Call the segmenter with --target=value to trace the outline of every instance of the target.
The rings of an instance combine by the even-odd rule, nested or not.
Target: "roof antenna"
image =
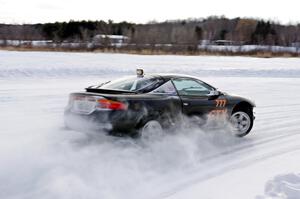
[[[142,69],[136,69],[136,73],[138,77],[143,77],[144,75],[144,70]]]

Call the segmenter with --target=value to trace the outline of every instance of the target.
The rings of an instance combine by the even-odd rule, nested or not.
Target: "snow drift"
[[[265,195],[263,196],[257,196],[256,199],[269,199],[267,198],[276,199],[295,199],[299,198],[300,194],[300,174],[292,173],[288,174],[280,175],[274,177],[273,179],[268,181],[265,186]]]
[[[299,119],[300,115],[299,90],[300,83],[299,76],[300,59],[265,59],[237,57],[159,56],[148,56],[82,53],[10,52],[0,51],[0,179],[0,198],[16,199],[49,198],[107,198],[217,198],[254,198],[264,192],[264,182],[281,173],[299,173],[299,146],[300,128]],[[240,139],[230,136],[222,129],[207,132],[192,126],[182,128],[164,135],[161,139],[147,140],[121,139],[100,134],[88,134],[64,129],[62,114],[70,92],[81,90],[87,86],[120,76],[134,73],[136,67],[143,67],[146,72],[175,72],[195,75],[224,91],[237,93],[255,100],[257,105],[256,113],[257,117],[253,131],[248,137]]]

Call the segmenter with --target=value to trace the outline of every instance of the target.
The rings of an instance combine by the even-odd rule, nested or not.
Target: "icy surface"
[[[273,179],[267,182],[266,186],[265,187],[265,196],[257,196],[257,198],[255,199],[266,199],[270,198],[279,199],[287,199],[285,198],[292,199],[298,199],[300,195],[300,174],[291,173],[289,174],[279,175],[277,176]]]
[[[223,198],[238,199],[271,198],[270,193],[291,193],[293,197],[300,198],[298,191],[291,192],[299,187],[296,181],[288,181],[293,178],[275,177],[287,173],[299,173],[300,169],[300,101],[300,59],[292,58],[286,59],[282,58],[266,59],[239,57],[189,56],[150,56],[107,54],[81,53],[14,52],[0,51],[0,198],[16,199],[55,198],[103,198],[108,199],[139,198],[205,198],[216,199]],[[222,130],[211,132],[206,132],[194,127],[180,129],[157,140],[145,141],[108,137],[101,134],[92,135],[64,129],[62,115],[70,92],[83,90],[86,86],[133,73],[142,66],[147,73],[154,72],[183,73],[197,76],[223,91],[239,94],[254,100],[257,104],[255,125],[250,135],[242,139],[234,138]],[[288,182],[286,187],[280,183],[283,181]]]

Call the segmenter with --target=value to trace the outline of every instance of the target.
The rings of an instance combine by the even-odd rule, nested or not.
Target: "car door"
[[[172,124],[177,122],[176,121],[180,118],[177,116],[180,116],[182,111],[182,105],[180,97],[177,94],[177,92],[171,80],[169,80],[159,87],[149,93],[153,96],[157,96],[156,97],[152,99],[157,99],[155,100],[151,100],[151,106],[149,107],[155,108],[155,109],[159,114],[160,115],[156,117],[161,119],[165,121],[160,121],[163,123],[167,122],[172,123]]]
[[[199,80],[192,78],[174,78],[172,80],[175,87],[181,99],[182,103],[182,110],[185,115],[190,116],[198,116],[202,118],[206,118],[209,113],[213,112],[217,109],[225,107],[226,103],[224,100],[224,96],[219,96],[217,95],[213,97],[210,95],[211,91],[214,91],[215,89],[207,84]]]

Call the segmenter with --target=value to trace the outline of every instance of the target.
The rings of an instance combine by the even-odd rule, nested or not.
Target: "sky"
[[[141,0],[54,0],[0,0],[0,23],[38,23],[75,20],[104,20],[106,21],[110,19],[116,22],[125,21],[140,23],[146,23],[150,21],[161,21],[178,19],[199,18],[215,15],[224,15],[229,18],[244,17],[260,18],[280,22],[285,24],[290,23],[300,23],[300,0],[235,0],[149,0],[145,1]]]

